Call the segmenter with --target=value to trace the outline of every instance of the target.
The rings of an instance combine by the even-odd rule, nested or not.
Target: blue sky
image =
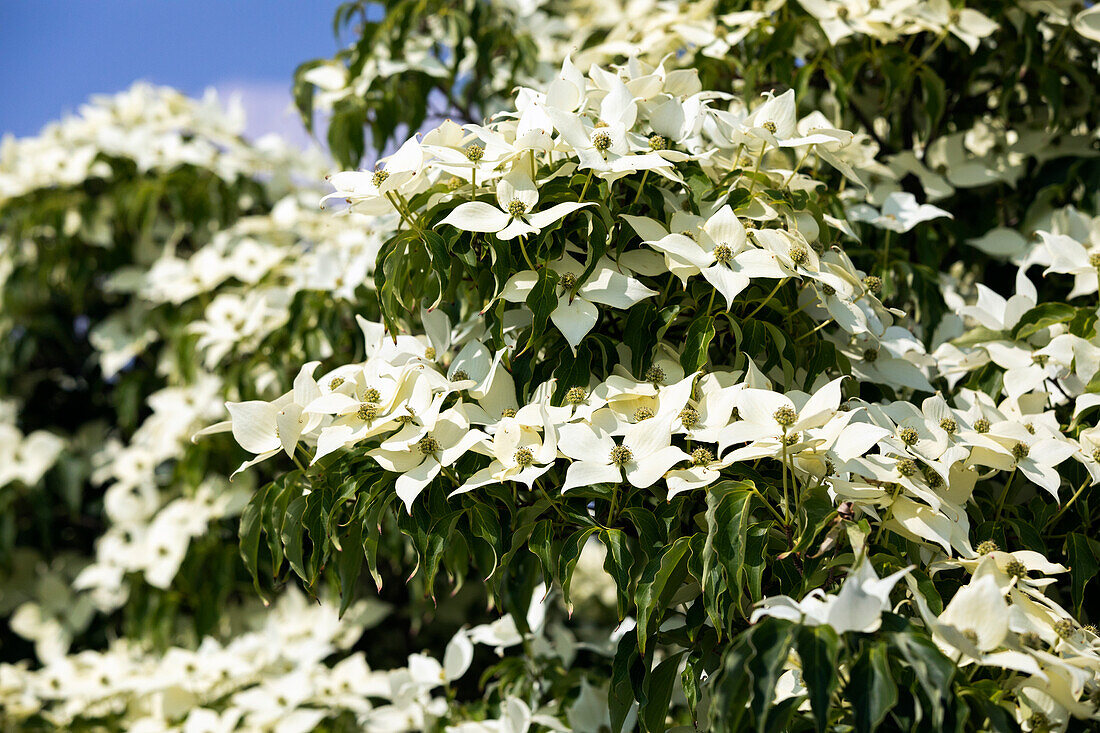
[[[0,0],[0,134],[33,135],[46,123],[76,109],[91,94],[121,91],[138,79],[171,86],[196,96],[211,86],[223,93],[239,93],[245,106],[252,136],[275,130],[303,144],[307,139],[294,115],[285,114],[293,70],[301,61],[333,54],[339,48],[331,27],[338,0]]]

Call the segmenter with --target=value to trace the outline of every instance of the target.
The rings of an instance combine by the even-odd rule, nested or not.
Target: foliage
[[[1096,80],[1099,11],[1061,2],[914,3],[909,0],[596,4],[399,1],[342,5],[334,26],[355,40],[334,58],[305,62],[294,76],[295,101],[307,122],[328,115],[327,145],[341,167],[316,212],[318,161],[239,138],[239,121],[214,107],[140,87],[0,152],[0,276],[4,277],[0,382],[11,397],[1,414],[13,470],[0,466],[0,543],[6,570],[4,650],[41,663],[0,665],[2,714],[28,727],[97,725],[459,731],[634,730],[1087,730],[1100,713],[1095,482],[1100,481],[1100,337],[1096,332],[1099,243]],[[223,685],[216,670],[240,668],[244,682]],[[358,171],[369,145],[386,158]],[[386,634],[362,633],[390,612]]]

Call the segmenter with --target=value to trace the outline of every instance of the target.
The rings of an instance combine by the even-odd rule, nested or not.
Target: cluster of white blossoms
[[[113,431],[94,421],[65,436],[50,430],[20,430],[19,403],[0,401],[0,499],[40,490],[54,465],[83,466],[103,508],[86,556],[42,557],[21,547],[4,571],[0,613],[39,660],[0,665],[0,721],[38,719],[63,729],[106,720],[138,731],[307,730],[335,722],[366,731],[418,730],[438,724],[455,733],[597,730],[611,721],[606,681],[579,668],[568,690],[504,696],[469,715],[452,696],[481,646],[570,669],[579,650],[609,661],[636,620],[581,630],[555,618],[556,593],[539,586],[524,626],[510,616],[457,632],[440,659],[416,652],[398,669],[372,669],[365,631],[384,618],[378,602],[312,604],[290,583],[270,607],[230,604],[212,636],[191,640],[174,628],[170,648],[114,637],[92,652],[76,643],[95,621],[150,593],[176,594],[184,565],[201,540],[224,540],[263,476],[293,462],[303,476],[325,473],[351,455],[382,472],[410,516],[442,484],[455,504],[507,486],[518,505],[611,492],[610,526],[620,497],[639,493],[657,505],[702,497],[722,480],[770,471],[776,488],[759,503],[790,534],[812,493],[824,493],[849,530],[853,561],[846,577],[802,595],[767,597],[746,613],[754,624],[771,617],[858,634],[877,632],[887,612],[904,616],[959,667],[993,669],[1026,729],[1049,730],[1100,717],[1100,637],[1063,606],[1068,568],[1031,549],[997,546],[974,526],[998,522],[1010,504],[1043,505],[1045,530],[1100,480],[1099,404],[1100,348],[1094,308],[1042,303],[1036,283],[1072,284],[1065,299],[1098,294],[1100,219],[1050,197],[966,243],[1015,270],[1014,294],[1004,298],[960,263],[936,274],[948,312],[936,322],[887,304],[902,286],[888,257],[855,257],[861,226],[888,231],[885,241],[948,223],[955,194],[985,186],[1017,187],[1035,162],[1093,156],[1098,134],[1083,124],[1055,133],[993,115],[893,155],[880,155],[885,118],[856,133],[837,127],[834,97],[800,118],[793,91],[749,99],[704,89],[691,58],[723,59],[789,8],[779,0],[717,17],[714,2],[571,3],[565,12],[504,0],[492,4],[537,41],[535,70],[511,108],[480,124],[445,123],[409,139],[374,169],[336,172],[317,210],[323,163],[274,141],[244,142],[239,111],[140,85],[117,97],[99,99],[34,139],[0,143],[0,203],[113,176],[119,160],[145,174],[195,167],[255,185],[235,206],[250,213],[229,226],[194,229],[155,211],[134,266],[113,272],[103,287],[127,303],[87,332],[100,377],[112,385],[145,364],[160,384],[143,396],[133,430]],[[1100,41],[1100,10],[1062,1],[1023,3],[1019,14],[998,19],[939,0],[799,0],[815,20],[792,38],[792,54],[810,62],[845,39],[959,41],[973,51],[1003,23],[1038,22],[1049,36],[1071,32]],[[430,35],[413,35],[402,54],[387,49],[351,77],[343,63],[321,64],[305,72],[323,108],[364,96],[374,81],[410,71],[448,78]],[[647,322],[657,334],[652,353],[634,350],[629,332],[612,341],[603,327],[641,308],[665,311],[671,294],[733,331],[775,311],[792,328],[754,322],[768,337],[709,361],[710,333],[687,340],[678,311]],[[377,291],[407,285],[378,263],[396,261],[390,241],[424,242],[445,237],[470,251],[425,254],[441,288],[406,299]],[[619,590],[603,547],[590,533],[577,562],[571,602],[615,606]],[[106,196],[65,212],[54,233],[109,249],[117,206]],[[524,353],[551,361],[540,328],[563,354],[604,353],[571,382],[512,373]],[[885,535],[909,546],[912,566],[877,575],[864,549]],[[843,358],[811,374],[763,351],[798,350],[812,342],[826,344]],[[39,250],[0,234],[0,283]],[[776,689],[776,700],[808,695],[798,655],[790,654]],[[335,348],[329,338],[354,330],[352,315],[380,298],[386,318],[357,316],[363,349]],[[230,445],[225,431],[251,456],[229,477],[204,461]],[[490,286],[443,288],[442,269],[480,267]],[[617,245],[595,255],[594,221],[625,195],[608,226]],[[949,572],[961,585],[945,604],[929,580]],[[680,605],[670,612],[669,628],[691,623]],[[838,193],[821,182],[826,169],[845,181]],[[1067,486],[1067,465],[1088,476],[1080,486]],[[609,530],[591,502],[591,532]],[[832,198],[834,205],[809,208],[791,202]],[[670,706],[687,704],[678,685]],[[814,324],[800,334],[794,316]]]
[[[441,721],[454,720],[449,701],[453,685],[468,674],[478,645],[493,650],[497,656],[523,643],[557,665],[571,666],[581,648],[604,655],[611,651],[605,645],[585,644],[556,620],[546,618],[550,605],[544,588],[539,587],[526,620],[530,632],[522,634],[510,614],[488,624],[461,628],[448,643],[440,660],[426,653],[409,654],[406,667],[372,669],[363,651],[349,652],[368,630],[384,622],[391,609],[378,601],[357,601],[340,617],[332,604],[313,604],[298,590],[290,588],[266,611],[255,601],[228,609],[227,634],[209,636],[193,647],[172,647],[163,650],[119,638],[102,651],[84,651],[67,656],[61,648],[43,657],[44,665],[34,671],[21,664],[0,664],[0,701],[10,722],[37,716],[62,729],[86,720],[108,720],[128,730],[150,733],[246,730],[306,733],[325,723],[344,722],[358,730],[386,733],[422,730]],[[594,730],[608,723],[606,693],[585,684],[579,697],[568,706],[548,695],[543,706],[533,708],[518,697],[504,700],[501,718],[454,723],[445,729],[457,733],[524,733],[539,725],[556,731]],[[63,590],[65,584],[51,575],[45,581]],[[25,603],[12,618],[19,619],[30,614]],[[625,624],[618,632],[620,636],[631,628]],[[88,607],[74,613],[90,614]]]
[[[1096,292],[1095,222],[1077,219],[1076,236],[1039,232],[1018,278],[1017,295],[1007,301],[979,284],[974,304],[957,296],[957,311],[935,351],[927,352],[905,314],[881,304],[881,280],[856,268],[840,246],[820,247],[818,223],[751,196],[733,208],[722,197],[701,217],[684,211],[675,188],[665,191],[665,217],[623,215],[642,243],[584,267],[585,247],[569,243],[562,259],[544,264],[558,274],[558,304],[549,318],[575,350],[606,308],[624,310],[660,294],[638,278],[671,275],[684,284],[701,277],[720,295],[719,308],[731,308],[751,282],[799,283],[799,304],[850,359],[856,380],[933,395],[923,399],[873,403],[842,399],[844,378],[819,377],[810,391],[774,390],[774,383],[791,383],[778,366],[765,375],[749,357],[744,367],[684,373],[677,344],[663,342],[646,372],[632,375],[630,347],[618,344],[620,367],[555,397],[555,383],[537,385],[521,400],[506,363],[526,346],[516,338],[533,317],[526,303],[540,276],[534,269],[513,274],[497,295],[507,303],[503,351],[492,352],[478,314],[454,326],[441,311],[421,311],[424,336],[388,335],[383,325],[361,319],[367,359],[317,373],[317,362],[303,366],[291,391],[272,401],[228,402],[230,420],[203,432],[227,430],[254,456],[242,469],[281,453],[316,463],[332,453],[359,447],[396,478],[395,492],[410,510],[423,490],[440,475],[449,477],[452,496],[495,483],[548,494],[599,484],[627,484],[671,497],[712,484],[732,464],[776,460],[794,487],[824,487],[842,509],[922,545],[931,570],[962,566],[974,579],[937,618],[912,584],[912,603],[950,657],[1017,671],[1023,717],[1039,711],[1052,721],[1097,716],[1100,639],[1042,592],[1064,568],[1033,552],[1003,552],[987,542],[973,548],[967,507],[977,482],[1000,473],[1066,502],[1057,466],[1070,458],[1085,464],[1094,484],[1100,477],[1100,436],[1066,434],[1051,407],[1076,398],[1078,415],[1100,402],[1084,388],[1100,372],[1100,340],[1071,334],[1065,321],[1014,332],[1019,319],[1037,303],[1025,266],[1042,262],[1049,271],[1076,275],[1075,295]],[[574,172],[611,182],[641,170],[679,183],[678,164],[690,160],[715,173],[746,165],[767,176],[770,186],[812,192],[818,184],[790,163],[818,159],[859,180],[856,169],[866,162],[854,135],[831,127],[819,113],[798,121],[790,93],[748,105],[701,89],[693,72],[669,71],[636,61],[612,71],[593,67],[586,79],[568,59],[547,91],[519,90],[517,108],[484,126],[446,124],[408,142],[377,171],[333,175],[334,195],[358,211],[397,213],[413,229],[421,220],[406,202],[448,178],[456,182],[429,202],[452,207],[440,224],[503,240],[528,236],[587,207],[588,202],[539,205],[541,183]],[[767,602],[761,614],[784,608],[845,630],[872,631],[879,617],[862,621],[851,613],[869,595],[883,608],[900,573],[881,582],[864,564],[836,596]],[[899,233],[949,213],[898,192],[887,195],[880,214],[865,203],[852,217]],[[955,386],[964,375],[989,363],[1002,370],[1001,394],[962,389],[937,394],[930,379]],[[482,469],[460,476],[453,468],[467,452],[484,456]],[[947,341],[975,325],[988,330],[981,343]],[[479,186],[496,192],[496,204],[466,200]],[[826,225],[854,237],[848,223],[826,216]],[[795,510],[793,497],[776,509],[786,516]]]
[[[78,184],[90,178],[109,178],[112,174],[110,159],[117,158],[132,161],[139,171],[170,170],[182,164],[206,168],[227,181],[262,172],[278,177],[277,186],[289,187],[285,173],[302,172],[305,159],[314,171],[323,163],[319,155],[309,159],[276,136],[268,136],[253,144],[243,141],[244,120],[243,107],[235,101],[227,112],[212,90],[201,100],[194,100],[174,90],[138,83],[119,95],[95,97],[74,116],[46,126],[38,136],[20,139],[6,136],[0,144],[0,202],[41,189]]]

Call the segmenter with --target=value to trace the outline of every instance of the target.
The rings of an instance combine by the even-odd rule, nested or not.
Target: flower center
[[[593,138],[593,145],[596,150],[602,152],[606,151],[611,147],[612,141],[610,134],[603,132],[598,132]]]
[[[440,445],[436,439],[430,435],[427,435],[418,440],[417,447],[424,456],[432,455],[440,450]]]
[[[653,383],[655,386],[663,383],[666,379],[666,375],[662,367],[658,365],[652,365],[647,370],[644,376],[645,381]]]
[[[700,466],[706,466],[713,460],[713,456],[710,451],[704,448],[697,448],[692,452],[691,457],[693,465]]]
[[[898,432],[899,437],[904,444],[910,447],[914,446],[919,440],[919,434],[916,429],[909,427],[905,427]]]
[[[380,392],[375,388],[369,387],[364,390],[362,400],[365,402],[376,403],[380,403]]]
[[[687,429],[692,429],[698,424],[700,417],[698,411],[690,407],[685,407],[679,412],[679,417],[683,426]]]
[[[866,289],[876,296],[880,294],[882,289],[882,283],[881,278],[871,275],[862,278],[862,283]]]
[[[527,207],[525,203],[518,199],[513,199],[507,206],[508,213],[514,218],[517,218],[526,213]]]
[[[369,402],[361,402],[356,412],[356,415],[358,419],[364,422],[369,422],[376,418],[378,413],[378,406]]]
[[[638,407],[633,414],[633,420],[636,422],[640,422],[654,417],[654,411],[648,407]]]
[[[428,346],[425,350],[425,359],[430,361],[435,359],[437,355],[436,349],[432,346]]]
[[[504,418],[513,418],[516,416],[517,412],[514,408],[506,408],[502,410],[501,417]]]
[[[1045,367],[1049,360],[1049,355],[1040,353],[1034,353],[1031,358],[1034,363],[1041,367]]]
[[[577,276],[573,273],[567,272],[560,275],[559,283],[564,291],[571,291],[577,286]]]
[[[472,144],[465,149],[464,153],[468,160],[475,163],[481,161],[484,156],[484,148],[480,145],[476,144]]]
[[[530,466],[534,460],[534,456],[531,449],[525,447],[517,450],[514,455],[514,459],[517,465],[524,468]]]
[[[1018,560],[1013,560],[1006,564],[1004,570],[1008,576],[1018,578],[1026,578],[1028,573],[1026,566]]]
[[[939,424],[942,429],[949,434],[954,434],[958,428],[956,421],[951,418],[944,418]]]
[[[804,265],[808,260],[808,250],[800,244],[790,246],[789,255],[793,263],[797,265]]]
[[[587,393],[585,389],[578,387],[573,387],[568,390],[566,394],[566,402],[573,405],[579,405],[584,403],[587,398]]]
[[[1100,268],[1100,253],[1094,253],[1089,256],[1089,263],[1095,268]]]
[[[654,134],[649,137],[648,143],[651,150],[658,151],[667,149],[668,146],[668,142],[666,138],[658,134]]]
[[[980,543],[977,548],[978,554],[983,556],[999,550],[997,543],[991,540],[987,540]]]
[[[1074,634],[1076,629],[1072,620],[1064,618],[1053,623],[1052,628],[1058,636],[1064,639],[1070,639]]]
[[[878,350],[870,348],[863,351],[863,360],[870,363],[874,363],[877,359],[879,355]]]
[[[329,386],[330,391],[333,391],[340,387],[345,382],[344,378],[340,377],[335,377],[330,380],[328,387]]]
[[[1019,461],[1025,458],[1029,455],[1029,446],[1022,442],[1017,442],[1012,448],[1012,454],[1016,461]]]
[[[797,413],[792,407],[784,405],[778,408],[772,416],[778,424],[785,429],[794,425],[797,421],[798,417]]]
[[[459,369],[452,374],[451,381],[455,382],[469,380],[469,376],[466,371]]]
[[[974,422],[974,428],[977,433],[984,434],[989,432],[991,428],[991,424],[989,420],[985,418],[980,418]]]
[[[611,463],[617,466],[622,466],[633,459],[633,456],[631,450],[625,446],[617,445],[610,452],[609,459]]]
[[[775,134],[777,131],[777,126],[775,122],[771,120],[767,120],[762,123],[761,127],[770,133]]]
[[[728,266],[732,260],[733,255],[732,250],[727,244],[719,244],[714,249],[712,253],[716,262]]]
[[[904,477],[912,477],[917,471],[917,467],[916,462],[909,458],[905,458],[897,461],[896,468],[898,474]]]
[[[372,183],[376,188],[381,186],[389,177],[390,174],[385,170],[376,170],[372,177]]]

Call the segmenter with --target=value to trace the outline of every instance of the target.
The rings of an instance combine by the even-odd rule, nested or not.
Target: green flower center
[[[432,455],[440,450],[440,445],[436,439],[429,435],[427,435],[418,440],[417,447],[424,456]]]
[[[567,272],[560,275],[559,283],[564,291],[571,291],[576,287],[578,280],[577,276],[573,273]]]
[[[566,402],[573,405],[579,405],[584,403],[587,398],[587,391],[580,387],[573,387],[568,390],[566,394]]]
[[[777,126],[775,122],[771,120],[767,120],[762,123],[761,127],[770,133],[775,134],[777,131]]]
[[[525,447],[517,450],[514,455],[515,463],[519,466],[524,468],[530,466],[534,460],[534,456],[531,449]]]
[[[1028,572],[1026,566],[1021,562],[1017,560],[1012,560],[1006,564],[1004,570],[1008,576],[1018,578],[1026,578]]]
[[[621,467],[633,459],[633,455],[629,448],[619,445],[612,448],[610,452],[609,459],[612,464]]]
[[[476,163],[483,159],[484,155],[484,148],[480,145],[476,144],[472,144],[465,149],[464,153],[468,160]]]
[[[909,458],[905,458],[898,461],[896,465],[896,469],[899,475],[906,477],[911,477],[917,472],[918,468],[916,462]]]
[[[989,420],[985,418],[980,418],[974,422],[974,428],[977,433],[983,434],[988,433],[991,428],[991,424]]]
[[[375,419],[378,414],[378,406],[369,402],[361,402],[358,407],[356,413],[358,419],[364,422],[369,422]]]
[[[778,424],[785,429],[791,427],[797,422],[798,414],[792,407],[784,405],[778,408],[772,416]]]
[[[646,382],[650,382],[656,385],[662,384],[666,380],[666,375],[662,367],[658,365],[652,365],[647,370],[644,376]]]
[[[1017,442],[1012,448],[1012,454],[1016,461],[1020,461],[1028,456],[1030,450],[1028,445],[1022,442]]]
[[[525,203],[518,199],[513,199],[507,206],[508,213],[514,218],[517,218],[526,213],[527,207]]]
[[[699,412],[693,408],[689,407],[685,407],[679,412],[679,417],[683,426],[687,429],[692,429],[698,424],[700,417]]]
[[[953,434],[957,432],[958,428],[957,422],[951,418],[945,418],[939,423],[940,428],[949,434]]]
[[[983,556],[999,550],[997,543],[991,540],[987,540],[980,543],[977,548],[978,554]]]
[[[911,427],[905,427],[900,430],[898,434],[901,441],[906,445],[910,447],[914,446],[919,440],[919,434],[917,430]]]
[[[375,388],[369,387],[364,390],[362,400],[366,402],[376,403],[380,402],[380,392]]]
[[[808,250],[801,244],[790,246],[789,255],[793,263],[797,265],[803,265],[808,261],[809,257]]]
[[[863,355],[862,355],[865,362],[872,363],[876,362],[879,355],[879,353],[877,349],[870,348],[863,351]]]
[[[863,278],[862,281],[864,287],[874,295],[880,295],[882,288],[882,280],[876,276],[870,275]]]
[[[658,134],[654,134],[649,137],[648,143],[651,150],[658,151],[667,149],[668,146],[668,142],[666,138]]]
[[[330,391],[335,390],[345,383],[345,379],[341,377],[335,377],[330,380],[328,387],[329,387]]]
[[[372,177],[372,183],[376,188],[381,186],[389,177],[390,174],[385,170],[376,170]]]
[[[470,378],[466,371],[459,369],[452,374],[451,381],[455,382],[469,380]]]
[[[514,408],[506,408],[502,410],[501,417],[504,418],[513,418],[516,416],[517,412]]]
[[[692,452],[691,457],[693,465],[700,466],[706,466],[713,460],[713,456],[710,451],[704,448],[697,448]]]
[[[1069,639],[1074,636],[1076,629],[1074,622],[1070,619],[1064,619],[1066,618],[1057,620],[1052,626],[1052,628],[1057,635],[1063,639]]]
[[[732,250],[727,244],[719,244],[714,249],[712,253],[715,261],[721,264],[728,266],[732,260],[733,256]]]
[[[636,422],[640,422],[654,417],[654,411],[648,407],[638,407],[633,414],[633,420]]]
[[[609,133],[603,132],[599,132],[593,136],[593,146],[597,151],[604,152],[610,148],[612,144],[612,139]]]

